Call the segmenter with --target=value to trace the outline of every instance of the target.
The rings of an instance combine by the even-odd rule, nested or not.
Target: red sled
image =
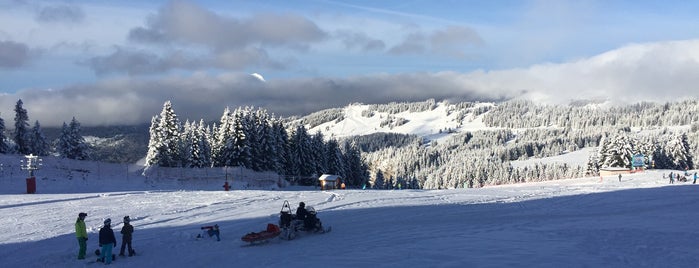
[[[281,232],[280,228],[276,225],[271,223],[269,223],[266,230],[259,232],[252,232],[247,234],[241,238],[241,240],[247,242],[251,243],[262,242],[269,240],[269,239],[277,237]]]

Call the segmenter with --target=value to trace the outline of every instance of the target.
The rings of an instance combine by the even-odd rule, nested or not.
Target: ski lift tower
[[[20,166],[22,170],[29,170],[29,177],[26,179],[27,193],[30,194],[36,193],[36,179],[34,175],[34,170],[38,170],[42,164],[42,160],[37,156],[31,154],[25,156],[26,160],[21,160],[21,164]]]

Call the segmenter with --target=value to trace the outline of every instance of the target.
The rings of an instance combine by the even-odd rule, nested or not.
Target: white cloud
[[[179,117],[193,120],[216,120],[225,107],[252,106],[262,107],[279,115],[301,115],[327,108],[343,106],[353,102],[372,103],[385,103],[393,101],[420,101],[428,98],[489,101],[521,97],[549,103],[566,103],[572,100],[587,99],[602,99],[630,103],[641,101],[668,101],[689,97],[699,97],[699,75],[699,40],[680,41],[631,45],[589,58],[558,64],[539,64],[527,68],[492,71],[385,74],[340,78],[298,78],[276,79],[261,84],[255,74],[234,73],[209,74],[201,72],[190,75],[155,78],[127,78],[104,80],[97,83],[71,86],[56,90],[28,90],[0,96],[0,113],[5,120],[12,120],[14,114],[12,110],[17,99],[22,99],[32,121],[39,120],[43,126],[58,125],[74,116],[85,125],[98,125],[147,123],[153,115],[157,114],[166,100],[171,100]]]

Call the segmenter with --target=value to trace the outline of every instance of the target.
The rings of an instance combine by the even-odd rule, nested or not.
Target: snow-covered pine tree
[[[26,155],[29,154],[31,149],[29,143],[29,125],[28,121],[29,119],[28,115],[27,110],[23,108],[23,103],[21,99],[19,99],[16,104],[14,109],[15,113],[15,119],[14,140],[16,147],[16,151],[20,154]]]
[[[665,150],[666,153],[672,163],[672,168],[685,170],[686,169],[694,169],[693,163],[693,159],[691,155],[691,149],[687,137],[686,133],[681,133],[683,134],[676,135],[669,141]]]
[[[586,169],[586,175],[591,176],[597,176],[599,173],[599,168],[598,153],[596,152],[591,152],[588,158]]]
[[[157,166],[160,161],[160,152],[159,147],[160,149],[162,143],[161,138],[159,134],[158,125],[159,120],[158,116],[153,116],[151,120],[151,124],[149,130],[149,141],[147,153],[145,162],[147,167],[153,166]],[[67,127],[64,122],[64,129],[68,128]]]
[[[329,139],[325,146],[325,151],[327,162],[327,167],[326,172],[330,174],[345,174],[344,169],[345,171],[344,165],[343,156],[338,143],[336,139]]]
[[[311,150],[313,161],[315,164],[314,170],[314,174],[321,175],[319,174],[327,173],[328,160],[326,156],[326,151],[325,153],[326,148],[324,138],[321,132],[317,130],[316,134],[311,137]]]
[[[57,146],[57,150],[60,156],[64,158],[80,160],[84,160],[88,159],[88,146],[81,134],[81,129],[80,124],[75,117],[73,117],[70,124],[63,123],[61,134],[58,139]]]
[[[367,171],[368,169],[362,160],[360,150],[355,142],[345,142],[343,149],[344,153],[345,173],[343,177],[348,184],[354,186],[361,185],[366,181],[367,177]]]
[[[69,126],[70,135],[69,137],[71,152],[69,158],[79,160],[88,160],[88,150],[89,148],[86,142],[81,133],[81,125],[77,119],[73,117]]]
[[[277,151],[277,155],[273,156],[277,159],[275,164],[276,164],[274,171],[280,174],[284,174],[286,175],[290,174],[291,168],[291,164],[289,161],[290,150],[289,143],[289,137],[287,132],[281,120],[279,119],[273,121],[272,130],[274,138],[274,144]]]
[[[30,153],[40,156],[45,156],[49,155],[50,146],[45,137],[41,128],[39,121],[37,120],[34,125],[29,136],[30,143],[31,149]]]
[[[603,160],[602,167],[618,167],[631,168],[631,162],[632,158],[635,153],[634,147],[634,143],[625,133],[621,132],[614,136],[605,147],[603,144],[604,151],[600,151]]]
[[[276,139],[273,131],[271,119],[265,110],[256,110],[257,129],[256,135],[257,137],[257,145],[253,145],[253,148],[257,146],[256,152],[253,156],[253,162],[257,162],[259,170],[270,171],[275,171],[278,166],[278,159],[276,155],[278,154],[276,143]]]
[[[289,141],[290,145],[290,153],[289,157],[293,170],[291,175],[306,177],[312,176],[315,171],[315,164],[312,157],[310,137],[307,133],[305,127],[298,125],[294,131]]]
[[[386,187],[386,183],[383,172],[381,169],[376,169],[374,177],[374,181],[372,185],[373,188],[379,189],[383,189]]]
[[[191,168],[195,166],[193,164],[194,160],[194,156],[196,148],[193,148],[197,145],[194,145],[194,127],[187,119],[184,124],[182,129],[182,133],[180,133],[180,147],[179,149],[181,154],[182,164],[181,162],[182,167],[186,167]]]
[[[151,136],[149,143],[149,150],[146,161],[148,165],[155,165],[163,167],[177,167],[182,165],[181,141],[180,136],[182,131],[182,127],[175,113],[170,101],[166,101],[159,116],[151,122],[157,126],[150,125]]]
[[[230,107],[226,107],[220,119],[218,127],[214,126],[214,138],[211,145],[212,153],[211,152],[213,166],[216,167],[232,166],[233,165],[232,161],[234,157],[233,152],[233,148],[234,144],[232,130],[233,118],[229,108]]]
[[[233,145],[232,150],[232,164],[236,166],[250,167],[251,158],[249,145],[248,142],[248,135],[253,126],[247,111],[241,108],[237,108],[234,114],[231,135]]]
[[[207,167],[211,166],[211,147],[209,139],[210,135],[210,131],[204,125],[203,118],[196,126],[194,129],[193,142],[193,150],[192,165],[195,167]]]
[[[0,154],[5,154],[9,152],[9,147],[6,140],[7,139],[5,135],[5,124],[4,119],[0,118]]]

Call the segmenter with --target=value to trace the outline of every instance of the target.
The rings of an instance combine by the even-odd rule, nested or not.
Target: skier
[[[79,251],[78,258],[79,260],[84,259],[85,259],[87,244],[86,245],[88,238],[86,228],[86,226],[84,220],[87,215],[86,213],[82,212],[80,212],[75,224],[75,227],[76,235],[79,245]]]
[[[618,176],[619,182],[621,182],[622,174],[619,174]]]
[[[674,174],[671,172],[669,175],[670,180],[670,184],[673,184],[674,182]]]
[[[697,172],[694,172],[693,176],[694,180],[693,179],[693,184],[697,184],[696,183],[698,177]]]
[[[129,256],[134,256],[135,252],[132,247],[132,234],[134,230],[133,226],[130,223],[130,217],[126,215],[123,219],[124,224],[120,232],[122,235],[122,243],[119,256],[125,256],[125,250],[128,245],[128,248]]]
[[[215,235],[217,237],[217,241],[220,241],[220,232],[219,227],[216,223],[214,226],[207,226],[201,227],[202,230],[206,230],[207,234],[211,237]]]
[[[113,255],[112,254],[112,250],[117,244],[115,236],[113,231],[111,228],[111,219],[107,218],[104,222],[104,226],[100,229],[99,234],[99,245],[101,248],[101,254],[104,258],[105,264],[111,264]]]

